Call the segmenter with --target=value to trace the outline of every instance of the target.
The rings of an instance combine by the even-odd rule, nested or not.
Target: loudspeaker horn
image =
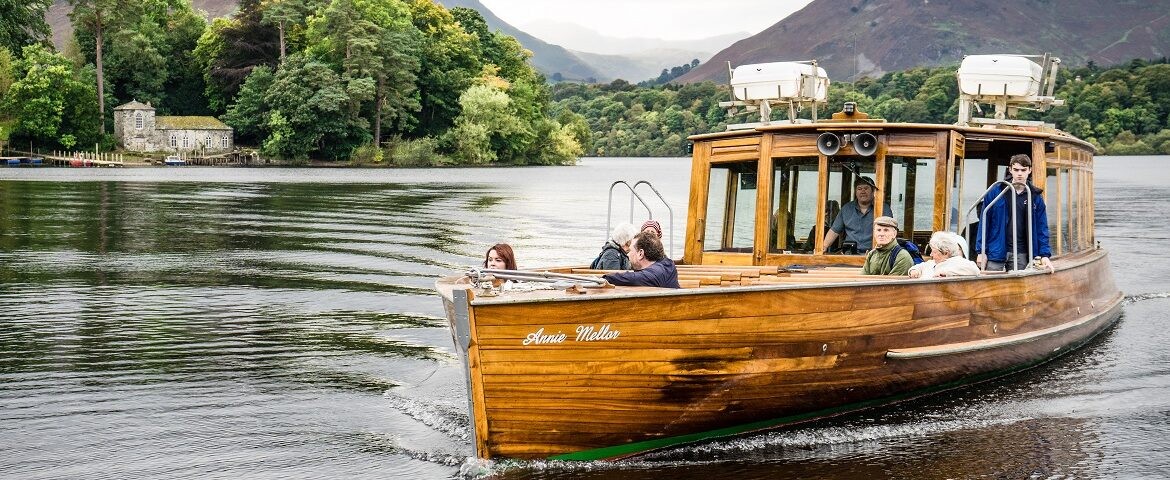
[[[878,144],[877,139],[872,133],[863,133],[853,135],[852,144],[854,149],[860,156],[871,156],[876,153]]]
[[[835,133],[825,132],[818,137],[817,143],[817,147],[820,153],[827,156],[835,155],[840,149],[842,141]]]

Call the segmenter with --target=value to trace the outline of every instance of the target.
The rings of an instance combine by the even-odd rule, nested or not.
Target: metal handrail
[[[502,269],[474,268],[468,272],[468,277],[474,280],[481,279],[486,273],[496,278],[521,281],[553,283],[565,281],[588,283],[598,285],[603,285],[607,282],[599,276],[588,276],[565,274],[543,271],[526,271]]]
[[[607,221],[606,228],[604,233],[605,237],[603,243],[610,241],[612,213],[612,197],[614,188],[619,184],[623,185],[630,191],[631,195],[630,222],[633,223],[633,213],[634,205],[633,201],[635,197],[646,208],[648,215],[652,217],[652,210],[643,198],[640,197],[628,183],[622,180],[619,180],[612,183],[609,189],[609,196],[607,206]]]
[[[672,208],[661,193],[648,181],[644,180],[640,180],[633,185],[632,189],[636,190],[639,186],[643,184],[652,189],[655,195],[659,198],[663,205],[667,208],[669,217],[668,221],[669,227],[667,234],[669,238],[669,256],[674,259],[673,250],[673,229],[674,213]],[[652,213],[650,218],[653,219]]]
[[[995,186],[1003,184],[1004,188],[989,202],[985,205],[979,218],[982,243],[978,253],[985,255],[988,242],[986,217],[991,208],[1009,192],[1014,192],[1013,184],[1005,180],[993,182],[979,198],[985,198]],[[1019,245],[1013,245],[1018,237],[1017,210],[1015,201],[1010,201],[1012,233],[1012,255],[1015,255]],[[1033,234],[1033,226],[1030,217],[1027,226],[1027,238],[1028,260],[1025,270],[1034,267]],[[1025,189],[1027,196],[1027,204],[1031,209],[1032,203],[1032,190],[1025,184]],[[975,203],[968,211],[965,218],[975,211],[979,204]],[[968,230],[966,240],[970,245],[970,230]],[[1011,270],[1015,270],[1014,259]]]

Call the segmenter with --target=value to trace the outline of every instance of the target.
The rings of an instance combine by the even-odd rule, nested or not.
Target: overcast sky
[[[520,27],[546,19],[578,24],[610,37],[644,37],[676,40],[704,38],[728,33],[741,32],[757,33],[808,4],[812,0],[479,0],[491,11],[511,25]]]

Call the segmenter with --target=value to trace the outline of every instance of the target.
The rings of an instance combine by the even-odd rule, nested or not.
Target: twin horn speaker
[[[837,154],[843,144],[852,143],[854,149],[859,156],[871,156],[876,153],[878,144],[877,139],[873,134],[865,132],[854,134],[847,134],[840,136],[830,132],[825,132],[818,137],[817,144],[818,151],[822,154],[828,156]]]

